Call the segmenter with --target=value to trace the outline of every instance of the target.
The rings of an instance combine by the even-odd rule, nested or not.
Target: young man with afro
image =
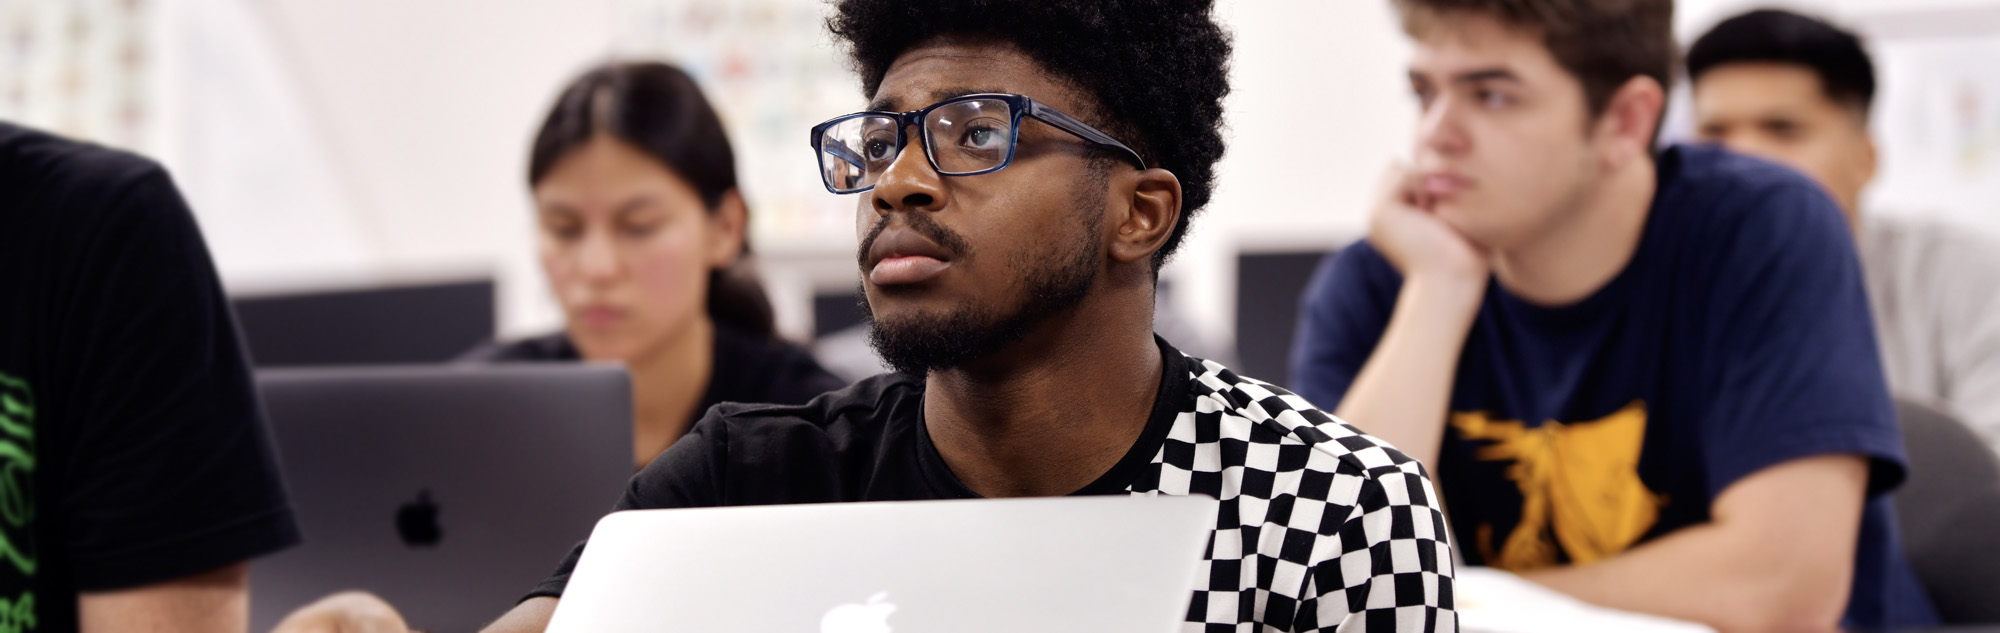
[[[849,0],[836,3],[828,25],[850,51],[871,102],[867,112],[836,118],[815,129],[814,145],[827,189],[854,197],[864,300],[875,324],[872,343],[898,372],[879,375],[801,406],[720,405],[633,480],[619,508],[673,508],[758,504],[1105,494],[1201,495],[1217,500],[1218,522],[1185,618],[1187,631],[1453,631],[1451,555],[1433,490],[1420,464],[1282,390],[1177,351],[1150,331],[1157,273],[1212,190],[1230,45],[1206,0],[1152,0],[1012,2]],[[489,632],[543,631],[565,588],[576,554]]]

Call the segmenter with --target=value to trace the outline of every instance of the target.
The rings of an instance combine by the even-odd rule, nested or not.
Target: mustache
[[[927,212],[917,211],[903,214],[910,229],[929,239],[946,251],[949,256],[955,259],[962,257],[970,251],[969,243],[960,235],[936,222]],[[879,235],[887,229],[894,214],[882,216],[871,228],[861,242],[856,253],[857,267],[865,269],[867,265],[868,254]]]

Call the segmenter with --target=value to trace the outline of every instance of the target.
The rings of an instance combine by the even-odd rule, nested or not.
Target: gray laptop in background
[[[395,605],[413,627],[441,633],[473,631],[500,615],[545,577],[612,507],[632,472],[630,382],[624,369],[613,366],[577,364],[518,364],[487,366],[444,365],[277,369],[259,370],[257,378],[305,542],[301,546],[252,562],[252,631],[268,631],[289,611],[338,590],[361,589],[376,593]]]

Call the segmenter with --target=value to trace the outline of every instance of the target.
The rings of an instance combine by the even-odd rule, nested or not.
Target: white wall
[[[1862,34],[1875,64],[1878,86],[1871,126],[1879,146],[1880,170],[1862,200],[1864,214],[1922,219],[1959,226],[2000,241],[2000,212],[1994,202],[2000,199],[2000,73],[1989,61],[2000,54],[2000,1],[1974,0],[1678,0],[1676,30],[1683,42],[1690,42],[1722,19],[1755,8],[1774,6],[1817,15]],[[1691,132],[1684,85],[1677,95],[1667,134],[1685,136]]]
[[[1221,0],[1217,16],[1236,34],[1231,94],[1226,103],[1229,149],[1218,170],[1218,188],[1210,205],[1192,226],[1189,241],[1166,273],[1175,285],[1174,298],[1190,321],[1216,344],[1233,345],[1237,254],[1241,250],[1325,249],[1352,239],[1364,231],[1367,205],[1377,180],[1394,157],[1405,155],[1415,117],[1403,72],[1410,49],[1385,1],[1263,0]],[[1270,308],[1292,310],[1290,301]]]
[[[187,185],[231,289],[252,292],[491,273],[501,280],[503,330],[517,334],[555,326],[558,319],[533,263],[523,174],[529,136],[554,92],[572,73],[616,50],[675,50],[671,42],[632,43],[633,20],[696,0],[160,0],[160,155]],[[1385,164],[1406,153],[1415,113],[1401,76],[1409,49],[1384,0],[1218,0],[1218,17],[1235,32],[1234,91],[1228,101],[1229,148],[1215,197],[1168,274],[1185,317],[1215,345],[1232,342],[1237,252],[1331,247],[1361,234],[1368,199]],[[853,237],[840,223],[815,215],[811,229],[765,236],[764,265],[784,331],[809,332],[811,290],[851,286]],[[1936,0],[1826,0],[1791,4],[1841,18],[1998,3]],[[1677,28],[1684,38],[1760,0],[1681,0]],[[830,94],[792,115],[800,121],[745,120],[742,125],[804,127],[859,100]],[[746,179],[752,201],[822,194],[808,176],[793,184]],[[757,98],[711,87],[711,98],[729,112],[745,109],[730,100]],[[1983,210],[1942,216],[1974,224],[2000,218]],[[755,0],[760,3],[820,7],[820,0]],[[782,148],[755,160],[791,160]]]
[[[518,333],[554,326],[558,318],[533,267],[523,176],[528,137],[554,91],[571,73],[619,48],[618,36],[640,30],[616,21],[634,14],[635,0],[440,0],[430,2],[273,0],[167,0],[161,47],[166,66],[163,158],[180,176],[200,214],[230,288],[253,293],[494,272],[502,280],[502,330]],[[1368,191],[1385,161],[1397,152],[1410,118],[1398,70],[1407,49],[1382,3],[1302,0],[1222,0],[1218,13],[1236,33],[1235,90],[1228,103],[1231,147],[1220,170],[1222,186],[1169,275],[1190,321],[1217,342],[1230,341],[1236,248],[1274,249],[1326,245],[1356,233]],[[822,227],[823,237],[768,236],[764,265],[786,330],[809,331],[809,292],[851,285],[851,234]],[[711,97],[727,110],[732,95],[711,88]],[[750,191],[753,200],[790,192]]]
[[[519,330],[551,325],[559,318],[544,295],[532,258],[524,170],[530,135],[561,82],[610,49],[612,0],[342,0],[167,0],[161,52],[170,69],[161,98],[168,103],[162,159],[180,178],[203,224],[230,289],[250,293],[494,274],[501,280],[503,328]]]

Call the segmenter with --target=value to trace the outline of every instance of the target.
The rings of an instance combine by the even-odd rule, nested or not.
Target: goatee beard
[[[961,366],[1004,350],[1026,337],[1034,328],[1077,307],[1092,291],[1103,255],[1095,222],[1084,221],[1085,229],[1067,250],[1045,258],[1025,257],[1010,263],[1010,267],[1023,277],[1027,287],[1025,301],[1012,314],[1000,315],[994,308],[967,300],[943,315],[921,315],[890,320],[875,320],[864,287],[859,293],[862,310],[872,324],[869,342],[880,358],[893,371],[917,375]]]

